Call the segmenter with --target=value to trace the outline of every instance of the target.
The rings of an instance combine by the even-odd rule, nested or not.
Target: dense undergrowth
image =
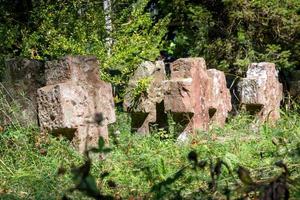
[[[103,194],[122,199],[226,199],[237,199],[245,196],[250,187],[245,179],[249,178],[258,185],[263,182],[270,182],[284,171],[275,165],[285,164],[289,171],[288,186],[290,199],[300,199],[300,173],[300,115],[292,112],[284,112],[279,122],[273,126],[266,124],[259,126],[254,119],[247,115],[242,114],[229,120],[225,128],[215,128],[208,132],[200,132],[196,137],[190,138],[189,144],[178,144],[173,134],[165,137],[167,133],[159,131],[154,131],[151,136],[143,137],[130,133],[129,121],[124,113],[120,113],[116,124],[111,127],[111,133],[121,131],[118,135],[111,134],[110,153],[100,156],[106,159],[92,161],[91,173],[95,179],[97,186]],[[62,138],[55,138],[49,135],[41,134],[38,129],[31,127],[26,128],[8,127],[0,133],[0,199],[60,199],[64,196],[73,199],[89,199],[78,191],[71,193],[67,191],[74,186],[71,170],[75,166],[80,166],[84,161],[83,156],[78,154],[68,145],[68,141]],[[255,192],[250,192],[248,196],[254,198]],[[212,182],[212,173],[217,175]],[[265,189],[257,186],[257,190]],[[195,165],[197,158],[197,168]]]

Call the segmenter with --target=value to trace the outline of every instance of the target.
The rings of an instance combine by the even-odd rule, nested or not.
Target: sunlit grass
[[[121,134],[111,138],[110,146],[114,150],[106,155],[106,159],[93,162],[92,172],[97,181],[98,186],[106,193],[115,196],[120,196],[126,199],[131,196],[149,198],[154,196],[150,191],[153,186],[173,175],[180,169],[190,164],[187,158],[188,153],[193,150],[198,153],[198,160],[221,159],[227,163],[235,177],[230,177],[225,167],[219,180],[220,193],[224,186],[228,185],[232,189],[236,187],[234,179],[238,180],[236,172],[238,166],[243,166],[249,169],[254,179],[267,179],[280,173],[280,169],[275,167],[274,163],[279,160],[283,160],[288,166],[291,173],[291,178],[299,178],[300,158],[296,151],[300,143],[300,116],[296,113],[282,113],[282,119],[275,125],[258,125],[255,119],[243,114],[237,117],[231,118],[224,128],[215,128],[206,133],[201,132],[196,136],[191,138],[190,145],[178,145],[174,139],[161,139],[161,133],[154,132],[149,136],[143,137],[130,133],[129,122],[124,114],[119,114],[119,120],[111,129],[111,133],[119,130]],[[82,157],[70,146],[68,141],[46,135],[41,135],[38,128],[8,128],[0,134],[0,199],[60,199],[69,188],[73,187],[70,171],[72,165],[79,165],[83,161]],[[209,169],[200,171],[186,170],[183,176],[170,186],[169,192],[174,194],[180,190],[181,195],[187,198],[199,189],[207,190],[210,179]],[[299,185],[291,187],[292,199],[299,197]],[[60,167],[65,168],[67,173],[60,176],[56,173]],[[100,180],[100,173],[109,172],[109,176]],[[76,193],[72,197],[76,199],[83,199],[82,194]],[[111,182],[116,182],[116,186],[111,187]]]

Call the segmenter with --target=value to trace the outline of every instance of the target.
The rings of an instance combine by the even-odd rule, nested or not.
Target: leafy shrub
[[[105,41],[107,34],[104,27],[105,23],[102,2],[96,1],[77,0],[65,1],[34,1],[30,11],[26,10],[23,11],[29,13],[28,24],[14,23],[14,16],[15,10],[6,11],[7,6],[2,5],[0,9],[6,13],[8,17],[2,19],[6,22],[0,25],[0,38],[3,38],[4,43],[0,58],[4,59],[18,55],[34,59],[45,60],[54,59],[69,54],[78,55],[96,55],[100,62],[102,79],[110,82],[118,86],[122,86],[126,85],[130,77],[140,62],[144,60],[154,60],[159,56],[159,52],[162,45],[162,39],[166,32],[169,19],[165,17],[155,23],[153,23],[150,13],[145,10],[148,0],[126,3],[120,1],[115,3],[112,8],[113,30],[112,34],[113,42],[111,55],[107,54],[108,50]],[[119,70],[121,73],[117,76],[110,74],[108,70]]]
[[[0,57],[2,66],[5,58],[21,55],[27,57],[44,60],[56,58],[68,54],[92,54],[97,56],[100,61],[102,79],[108,81],[121,88],[121,93],[138,64],[145,60],[155,60],[159,55],[160,50],[165,50],[177,57],[200,56],[205,58],[209,66],[229,71],[233,71],[240,74],[244,72],[249,63],[264,61],[275,62],[280,69],[291,69],[299,66],[299,52],[300,43],[299,39],[300,21],[299,13],[300,3],[296,0],[286,0],[282,1],[274,0],[268,2],[260,0],[252,1],[221,0],[203,1],[199,2],[191,0],[180,1],[176,0],[128,0],[112,1],[112,16],[113,30],[110,36],[113,40],[111,55],[107,54],[108,50],[105,41],[107,34],[105,30],[105,21],[102,2],[81,0],[61,1],[32,1],[32,5],[22,6],[22,12],[17,11],[16,2],[22,1],[14,1],[13,6],[6,0],[0,2],[0,11],[5,14],[1,15],[0,34],[2,41]],[[118,75],[110,74],[110,69],[120,71]]]
[[[171,48],[175,57],[190,56],[200,56],[205,58],[209,67],[214,67],[225,70],[229,70],[242,73],[250,62],[258,62],[262,61],[275,62],[280,69],[290,69],[299,66],[299,52],[300,40],[299,36],[300,26],[300,18],[299,14],[300,4],[298,0],[287,0],[283,1],[273,0],[268,2],[261,0],[252,1],[228,0],[223,1],[215,0],[210,1],[206,0],[199,2],[190,0],[180,1],[174,0],[164,1],[156,1],[159,10],[158,18],[172,12],[171,21],[168,30],[168,39],[166,43],[166,49]]]

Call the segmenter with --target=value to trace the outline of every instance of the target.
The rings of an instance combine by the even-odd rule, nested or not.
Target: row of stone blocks
[[[42,130],[57,135],[63,135],[70,139],[77,150],[84,152],[88,147],[95,146],[98,142],[99,136],[102,136],[108,143],[108,124],[115,122],[115,115],[113,98],[111,85],[99,79],[99,65],[96,57],[78,56],[75,57],[69,56],[58,60],[53,61],[49,61],[44,64],[35,60],[19,59],[14,59],[7,62],[7,71],[4,82],[4,87],[12,98],[17,97],[16,101],[21,104],[21,109],[23,117],[19,117],[22,124],[28,122],[29,120],[35,124],[39,124]],[[17,95],[21,91],[25,94],[27,101]],[[9,123],[5,117],[2,121]]]
[[[58,135],[62,134],[71,139],[75,147],[81,152],[97,143],[100,135],[108,142],[108,124],[115,122],[114,106],[111,85],[99,79],[99,64],[95,57],[87,56],[68,56],[61,59],[44,63],[38,61],[25,59],[13,59],[7,62],[7,68],[2,91],[5,91],[6,99],[12,98],[21,105],[21,112],[18,118],[25,123],[29,120],[40,125],[41,129]],[[166,66],[162,61],[142,63],[135,72],[129,83],[127,95],[124,100],[124,108],[132,115],[132,128],[142,134],[149,134],[149,124],[157,124],[162,127],[166,127],[166,113],[170,113],[175,122],[182,124],[188,133],[198,129],[207,130],[210,124],[223,126],[228,114],[232,107],[230,93],[227,87],[224,73],[214,69],[206,69],[204,58],[183,58],[170,64],[170,75],[166,76]],[[247,73],[247,78],[242,79],[239,84],[240,102],[247,110],[256,110],[256,115],[263,121],[268,120],[275,120],[279,118],[279,108],[282,95],[282,86],[278,81],[274,63],[259,63],[251,65]],[[146,77],[151,79],[148,89],[138,97],[131,94],[141,79]],[[10,120],[7,114],[1,116],[1,121],[7,124]],[[20,97],[19,93],[23,93],[28,101]]]
[[[148,62],[143,63],[136,71],[129,83],[127,94],[124,101],[124,109],[131,113],[132,119],[132,129],[142,134],[148,134],[150,124],[157,124],[159,129],[166,127],[167,123],[166,113],[169,113],[177,124],[181,124],[184,132],[194,132],[198,129],[203,130],[208,130],[209,126],[213,124],[219,126],[223,126],[229,113],[232,108],[230,91],[227,87],[225,75],[223,72],[215,69],[207,69],[203,58],[181,58],[170,64],[170,76],[167,77],[164,63],[160,61],[154,63]],[[278,80],[277,73],[273,63],[252,63],[247,72],[247,77],[240,80],[238,86],[239,99],[241,107],[255,114],[263,122],[267,120],[274,121],[279,118],[280,101],[282,100],[282,85]],[[136,97],[132,92],[142,78],[152,79],[149,86],[140,96]]]

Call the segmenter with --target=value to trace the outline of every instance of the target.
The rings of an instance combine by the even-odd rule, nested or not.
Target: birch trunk
[[[112,47],[112,45],[113,41],[111,36],[112,32],[112,28],[111,11],[111,0],[103,0],[103,5],[105,17],[105,27],[106,33],[107,35],[105,41],[106,39],[106,46],[108,50],[108,55],[111,55]]]

